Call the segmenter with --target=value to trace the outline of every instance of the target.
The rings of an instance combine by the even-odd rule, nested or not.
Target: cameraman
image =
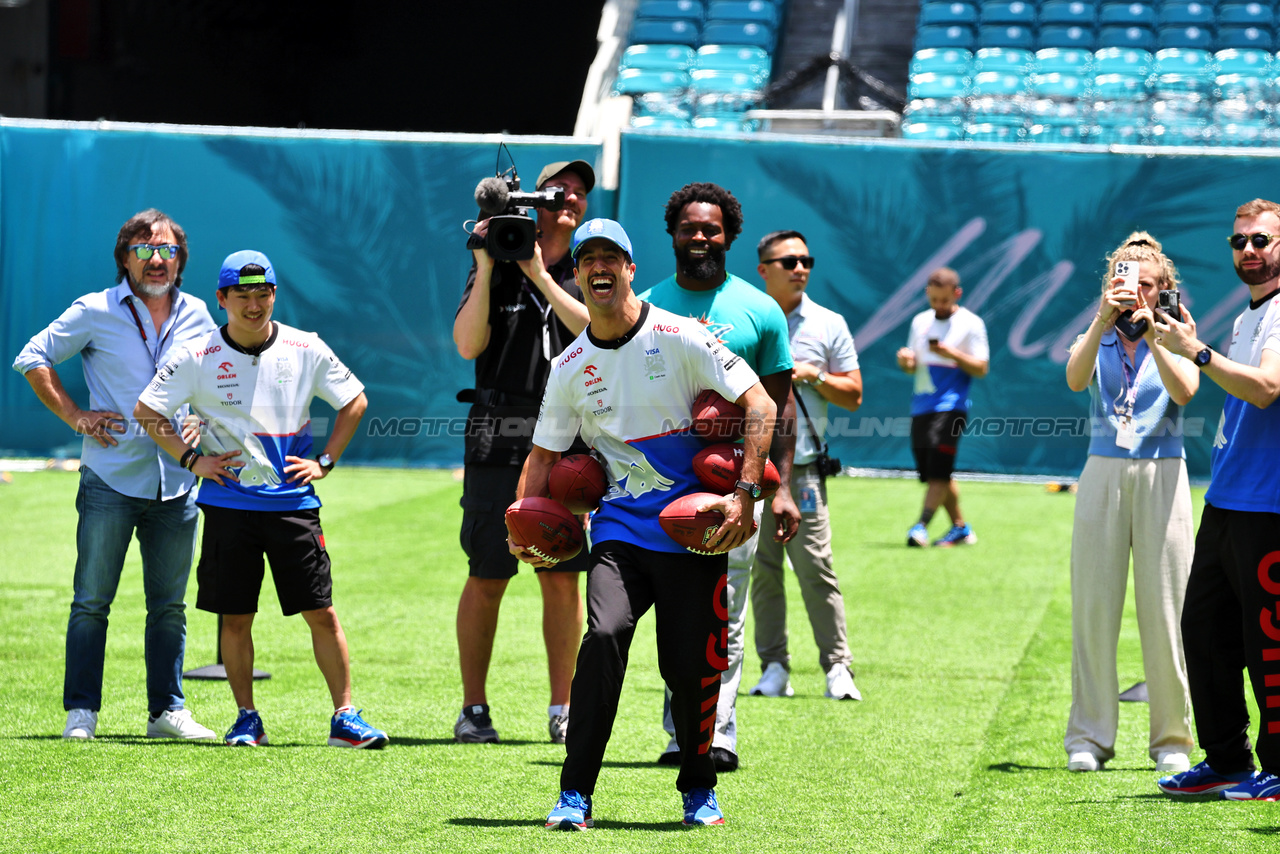
[[[518,562],[508,550],[504,512],[515,498],[520,473],[531,447],[532,430],[552,361],[586,326],[589,320],[579,287],[574,283],[570,244],[574,230],[582,220],[596,178],[590,164],[579,160],[549,164],[539,173],[536,190],[560,186],[566,195],[562,210],[537,209],[538,236],[532,259],[496,263],[485,249],[473,249],[474,260],[454,324],[453,339],[461,357],[475,361],[475,387],[459,393],[458,400],[472,404],[467,422],[461,544],[469,559],[469,576],[460,599],[456,626],[465,704],[453,728],[456,741],[478,743],[499,741],[489,714],[485,687],[501,600]],[[548,724],[552,742],[564,743],[571,681],[585,616],[577,576],[587,563],[585,553],[570,561],[536,570],[543,597],[543,632],[547,650],[551,692]],[[477,237],[487,234],[488,219],[474,228]]]

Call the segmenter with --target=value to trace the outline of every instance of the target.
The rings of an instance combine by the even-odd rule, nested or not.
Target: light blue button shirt
[[[125,416],[126,432],[114,435],[119,444],[104,448],[94,439],[84,437],[81,461],[117,492],[133,497],[171,499],[187,493],[194,485],[195,477],[178,466],[177,461],[161,450],[131,417],[137,400],[171,351],[209,335],[216,327],[204,301],[175,289],[172,311],[157,334],[149,310],[125,281],[114,288],[81,297],[57,319],[29,341],[12,366],[23,375],[37,367],[53,367],[79,353],[90,397],[88,409],[119,412]],[[185,416],[185,410],[174,417],[175,425]]]
[[[1102,334],[1094,374],[1090,386],[1091,437],[1089,455],[1137,459],[1152,459],[1184,456],[1182,433],[1182,408],[1171,400],[1145,341],[1139,341],[1133,362],[1129,361],[1115,330]],[[1129,397],[1133,397],[1132,416],[1136,435],[1133,449],[1124,449],[1115,444],[1119,417],[1117,409],[1127,410]],[[1171,356],[1176,363],[1182,357]]]
[[[841,315],[818,304],[802,294],[800,303],[787,316],[789,337],[793,361],[814,364],[821,370],[830,373],[844,373],[860,369],[853,338],[844,319]],[[819,437],[825,435],[828,401],[810,384],[796,384],[796,394],[801,396]],[[794,464],[798,466],[813,462],[820,450],[801,410],[797,405],[796,418],[796,440]]]

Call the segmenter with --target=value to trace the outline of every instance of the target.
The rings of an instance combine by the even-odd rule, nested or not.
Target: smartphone
[[[1180,307],[1180,292],[1176,289],[1167,289],[1158,291],[1157,298],[1157,306],[1166,314],[1179,322],[1183,322],[1183,317]]]
[[[1117,261],[1115,265],[1115,275],[1123,279],[1122,287],[1131,290],[1136,294],[1139,286],[1139,273],[1140,263],[1131,261]],[[1125,305],[1136,305],[1136,297],[1121,300]]]

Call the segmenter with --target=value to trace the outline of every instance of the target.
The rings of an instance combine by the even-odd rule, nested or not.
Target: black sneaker
[[[501,740],[493,726],[487,705],[478,704],[464,707],[455,723],[454,730],[455,741],[461,743],[497,743]]]
[[[716,771],[721,773],[735,771],[739,765],[739,760],[737,755],[725,748],[711,747],[708,753],[714,764]]]

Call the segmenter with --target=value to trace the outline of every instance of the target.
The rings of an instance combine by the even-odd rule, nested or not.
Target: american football
[[[743,431],[745,416],[744,410],[735,403],[727,400],[714,390],[707,389],[699,393],[692,406],[691,413],[693,420],[692,429],[699,438],[711,442],[733,441],[741,437]]]
[[[603,467],[593,456],[586,454],[575,454],[563,458],[554,464],[549,474],[549,493],[551,498],[559,502],[575,514],[589,513],[596,509],[602,497],[607,493],[609,486],[607,475]]]
[[[706,545],[724,520],[723,514],[714,510],[698,512],[697,508],[705,503],[717,500],[723,496],[710,492],[690,494],[676,499],[667,505],[659,514],[659,521],[662,528],[672,539],[692,552],[707,555],[720,553],[706,549]],[[759,527],[753,522],[752,528],[753,534]]]
[[[582,527],[574,514],[562,504],[549,498],[533,497],[518,500],[510,505],[505,514],[505,521],[512,540],[540,558],[556,562],[574,557],[580,552],[584,539]]]
[[[709,489],[720,494],[726,494],[734,489],[735,485],[741,478],[744,455],[743,446],[729,443],[720,443],[706,448],[695,455],[692,462],[694,471],[701,483]],[[780,486],[780,476],[776,467],[770,460],[766,460],[760,483],[763,498],[771,497]]]

